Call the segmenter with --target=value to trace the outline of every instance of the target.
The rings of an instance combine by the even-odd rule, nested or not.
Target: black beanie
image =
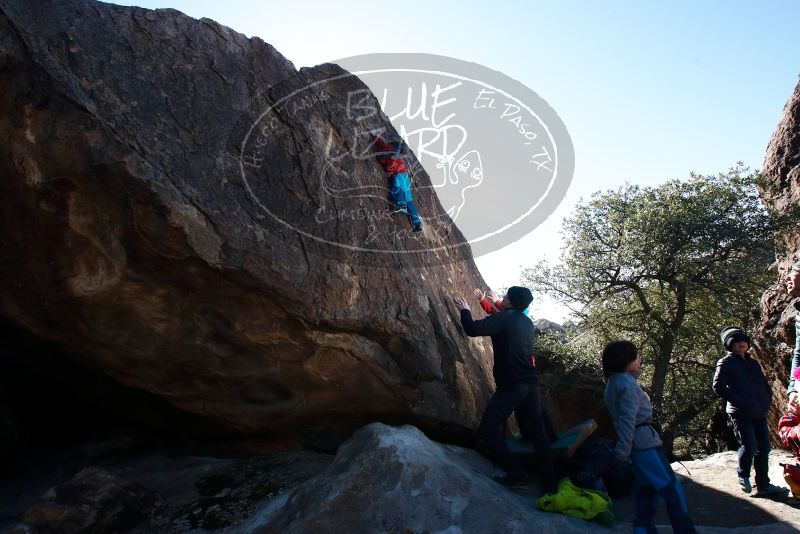
[[[533,299],[530,290],[524,287],[512,286],[507,290],[506,294],[513,307],[518,310],[524,310],[529,306]]]
[[[749,345],[751,342],[750,338],[741,328],[735,327],[725,327],[720,334],[720,338],[726,350],[730,350],[732,343],[740,341],[746,341]]]

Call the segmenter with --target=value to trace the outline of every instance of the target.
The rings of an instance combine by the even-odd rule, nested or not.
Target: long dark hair
[[[602,360],[603,374],[608,379],[612,374],[625,371],[628,364],[635,360],[638,353],[638,349],[632,342],[625,340],[617,340],[608,343],[603,350],[602,355]]]

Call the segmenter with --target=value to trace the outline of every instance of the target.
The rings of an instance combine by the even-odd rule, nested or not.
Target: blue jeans
[[[411,186],[410,179],[407,173],[397,173],[392,178],[392,184],[390,188],[390,192],[393,202],[400,208],[407,208],[411,221],[413,225],[421,224],[421,220],[413,201],[413,197],[410,188]]]
[[[511,414],[515,413],[524,441],[531,441],[534,445],[538,462],[542,475],[542,486],[545,493],[555,492],[557,488],[556,478],[544,416],[539,395],[538,382],[522,383],[506,388],[498,388],[490,399],[486,407],[479,426],[479,435],[482,440],[486,455],[496,464],[506,471],[512,479],[528,479],[528,474],[524,467],[508,448],[504,433],[504,425]]]
[[[739,463],[737,473],[739,477],[749,478],[752,464],[755,468],[755,486],[766,486],[769,482],[768,471],[769,467],[768,460],[770,449],[769,430],[766,418],[755,419],[735,414],[728,414],[734,426],[734,431],[740,443],[738,454]]]
[[[696,532],[688,513],[688,509],[682,488],[669,463],[661,447],[639,450],[632,450],[631,455],[636,481],[635,494],[636,517],[633,524],[635,533],[658,534],[653,521],[653,517],[658,507],[660,497],[664,499],[673,530],[677,534],[692,534]]]

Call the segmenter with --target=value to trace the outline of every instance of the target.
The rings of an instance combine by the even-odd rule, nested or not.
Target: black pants
[[[764,487],[770,483],[768,472],[769,468],[768,460],[770,449],[769,430],[766,418],[755,419],[735,414],[728,414],[733,423],[735,433],[740,443],[738,454],[739,463],[737,473],[739,477],[749,478],[752,464],[755,468],[755,483],[757,487]]]
[[[503,429],[505,423],[512,413],[515,414],[524,440],[534,444],[541,473],[544,492],[554,492],[557,488],[555,472],[539,394],[538,383],[521,383],[508,388],[498,388],[489,401],[484,412],[479,428],[479,434],[483,442],[487,457],[506,471],[509,476],[515,479],[529,478],[527,472],[522,464],[511,452],[506,443]]]

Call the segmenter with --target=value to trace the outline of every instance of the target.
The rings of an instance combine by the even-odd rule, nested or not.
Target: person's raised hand
[[[798,392],[793,391],[789,394],[788,411],[800,411],[800,405],[798,405]]]
[[[462,297],[457,297],[459,298],[454,298],[455,303],[459,310],[465,310],[469,311],[470,307],[467,301]]]
[[[476,288],[474,291],[474,294],[478,300],[479,301],[481,301],[486,297],[486,293],[481,291],[481,290]]]

